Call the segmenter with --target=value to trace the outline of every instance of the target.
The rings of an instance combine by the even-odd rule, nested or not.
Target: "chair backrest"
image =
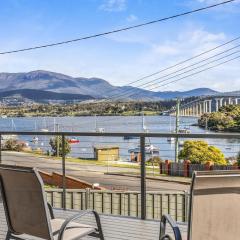
[[[240,171],[236,170],[237,171],[221,171],[199,172],[194,173],[192,182],[191,191],[189,222],[188,233],[188,240],[194,240],[205,239],[209,240],[228,239],[236,239],[237,236],[240,236],[240,225],[239,227],[240,219]]]
[[[42,238],[48,240],[52,240],[53,238],[50,223],[50,218],[47,206],[46,195],[45,197],[42,180],[39,174],[36,169],[23,167],[19,167],[6,165],[0,165],[0,174],[1,190],[4,208],[5,210],[8,227],[11,233],[16,234],[26,234]]]

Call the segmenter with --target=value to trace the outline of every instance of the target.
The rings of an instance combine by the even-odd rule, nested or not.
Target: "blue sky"
[[[115,85],[123,85],[208,49],[218,45],[240,35],[238,32],[240,19],[240,1],[211,10],[130,31],[62,46],[15,54],[0,56],[0,72],[25,72],[40,69],[59,72],[74,76],[103,78]],[[0,52],[4,51],[70,39],[136,24],[190,10],[221,1],[215,0],[173,0],[169,1],[161,0],[50,0],[0,0]],[[227,91],[240,89],[239,60],[224,66],[165,87],[157,88],[155,90],[182,90],[200,87],[210,87],[216,90]]]

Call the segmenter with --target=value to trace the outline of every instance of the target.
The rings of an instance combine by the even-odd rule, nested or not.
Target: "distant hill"
[[[231,95],[231,94],[235,96],[240,96],[240,91],[233,91],[231,92],[225,92],[220,94],[223,95]]]
[[[176,91],[158,92],[150,91],[130,86],[123,86],[121,87],[112,85],[104,79],[96,78],[75,78],[63,74],[40,70],[35,71],[24,73],[0,73],[0,91],[4,95],[12,94],[14,90],[23,90],[18,93],[28,97],[34,97],[38,100],[45,97],[49,99],[49,97],[61,99],[77,97],[81,99],[101,98],[110,98],[114,99],[116,96],[122,100],[128,100],[132,99],[141,100],[159,100],[172,99],[178,97],[182,98],[194,96],[211,95],[218,93],[210,88],[200,88],[182,92]],[[29,90],[37,90],[37,92],[31,91]],[[74,94],[73,97],[69,95]]]
[[[43,103],[54,101],[62,101],[66,102],[83,101],[95,99],[92,97],[87,95],[77,94],[73,94],[59,93],[48,91],[29,89],[18,89],[20,90],[15,90],[0,92],[0,100],[7,99],[12,99],[16,98],[21,99],[19,98],[30,100],[34,102]]]

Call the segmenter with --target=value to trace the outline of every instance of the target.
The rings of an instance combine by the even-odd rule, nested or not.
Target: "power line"
[[[191,14],[209,9],[222,5],[230,3],[235,1],[237,0],[230,0],[219,3],[200,8],[190,11],[185,12],[167,17],[147,22],[127,27],[114,30],[106,32],[104,32],[96,34],[83,37],[69,40],[42,45],[14,50],[4,51],[5,52],[0,52],[0,56],[1,55],[16,53],[21,52],[30,51],[43,48],[52,47],[71,43],[89,39],[108,35],[112,34],[142,27],[160,22],[161,22],[176,18]]]
[[[220,45],[218,45],[218,46],[201,53],[192,57],[182,61],[178,63],[161,70],[157,71],[153,73],[140,78],[136,80],[129,83],[128,83],[129,85],[132,84],[136,83],[153,76],[166,71],[176,67],[185,63],[192,60],[204,55],[220,48],[231,43],[240,39],[240,35],[239,37],[233,39]]]
[[[207,63],[191,69],[187,71],[186,71],[182,72],[183,70],[185,70],[189,68],[207,61],[218,56],[228,52],[236,48],[239,48],[240,46],[240,45],[238,45],[234,47],[219,53],[212,56],[208,58],[202,60],[180,69],[171,73],[167,74],[163,76],[152,80],[146,83],[142,84],[136,87],[141,87],[145,86],[146,87],[150,87],[156,84],[156,83],[162,83],[174,78],[182,75],[197,69],[210,64],[228,57],[233,55],[240,52],[239,51],[239,50],[231,53],[220,58],[214,60]],[[130,90],[127,92],[123,93],[120,95],[114,97],[111,99],[117,99],[121,97],[127,97],[131,96],[137,92],[134,90]],[[157,80],[161,80],[159,79],[164,79],[163,81],[157,82]],[[181,73],[174,75],[172,74],[174,74],[179,72],[181,72],[183,73]],[[138,90],[141,91],[142,91],[142,89],[140,89]],[[147,89],[143,89],[143,90],[149,90]],[[169,77],[170,76],[172,77]]]
[[[222,65],[232,61],[236,59],[240,58],[240,56],[236,56],[238,57],[235,57],[226,61],[220,63],[207,68],[201,70],[196,72],[180,78],[169,82],[158,86],[158,88],[161,87],[163,87],[168,85],[179,81],[190,77],[206,71],[211,69]],[[225,58],[233,55],[237,53],[239,53],[239,51],[236,51],[232,53],[225,56],[212,61],[208,63],[202,65],[193,69],[187,71],[181,74],[179,74],[175,76],[168,79],[166,80],[169,80],[173,78],[177,77],[183,74],[185,74],[194,70],[196,70],[203,67],[208,65],[217,61],[219,61]],[[147,89],[150,91],[156,89],[156,87],[152,87],[154,88]],[[164,81],[160,82],[157,84],[162,83],[164,83],[162,82]],[[130,95],[131,96],[134,94]]]
[[[179,81],[183,80],[190,77],[201,73],[217,67],[225,64],[240,58],[240,56],[239,56],[232,58],[223,62],[217,64],[201,70],[188,75],[175,80],[169,82],[161,85],[157,87],[163,87],[173,83],[175,83]],[[218,59],[209,63],[205,64],[200,67],[202,67],[209,64],[222,59],[230,56],[240,51],[237,51],[233,53]],[[148,90],[152,90],[156,88],[155,87],[151,89]],[[196,67],[195,71],[197,69]]]
[[[183,77],[179,79],[174,80],[165,84],[158,86],[159,87],[167,86],[168,85],[179,81],[190,77],[206,71],[214,68],[225,64],[229,62],[233,61],[240,58],[240,56],[236,56],[238,57],[235,57],[226,61],[220,63],[204,69],[200,71],[194,73]],[[153,89],[149,89],[152,90],[156,88],[151,88]]]
[[[177,66],[179,66],[194,59],[204,55],[215,50],[227,45],[231,43],[240,39],[240,35],[239,37],[233,39],[218,46],[201,53],[192,57],[182,61],[171,66],[144,77],[135,81],[136,82],[141,81],[141,79],[145,79],[148,77],[156,75],[157,73],[161,73],[173,68]],[[196,65],[206,61],[215,57],[221,55],[234,49],[239,47],[240,45],[236,45],[236,46],[216,54],[212,56],[192,64],[165,75],[147,82],[133,87],[142,87],[150,84],[151,83],[155,82],[158,80],[163,79],[174,74],[182,71]],[[119,93],[114,95],[114,92],[116,92],[119,90],[113,90],[111,95],[106,99],[102,100],[102,102],[104,102],[120,98],[120,97],[129,96],[129,94],[134,93],[136,93],[136,90],[130,89],[128,89],[121,93]],[[139,89],[139,93],[141,90],[143,89]],[[100,101],[95,101],[98,102]]]

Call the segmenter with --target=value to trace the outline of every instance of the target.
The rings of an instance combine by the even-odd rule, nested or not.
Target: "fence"
[[[166,160],[166,161],[162,163],[161,162],[159,166],[160,170],[160,174],[165,174],[171,176],[191,177],[192,177],[194,171],[203,171],[222,170],[234,170],[239,169],[239,166],[235,165],[216,165],[208,163],[204,164],[192,164],[188,161],[184,161],[183,163],[177,163]]]
[[[125,216],[135,217],[139,218],[141,215],[141,202],[140,200],[141,196],[140,192],[107,191],[103,191],[88,189],[84,190],[66,190],[66,208],[71,209],[80,210],[93,209],[100,213],[107,214]],[[182,222],[186,222],[188,217],[188,205],[189,197],[188,192],[148,192],[146,195],[146,217],[149,219],[161,219],[162,214],[169,214],[176,220]],[[63,193],[61,189],[47,189],[47,198],[51,205],[57,208],[62,208],[63,204]]]
[[[240,139],[240,134],[184,134],[180,133],[176,134],[170,133],[122,133],[106,132],[102,133],[98,132],[10,132],[0,132],[0,162],[30,166],[37,166],[43,171],[47,169],[62,173],[62,188],[54,191],[47,189],[48,194],[48,198],[54,206],[65,208],[80,209],[93,208],[103,213],[139,217],[142,219],[151,218],[160,218],[163,213],[170,213],[176,220],[185,221],[187,218],[188,199],[185,193],[180,194],[175,187],[175,192],[167,193],[160,192],[163,182],[159,181],[155,182],[149,179],[148,186],[146,176],[150,171],[155,174],[154,169],[146,166],[148,150],[146,140],[150,139],[154,139],[155,143],[165,139],[161,144],[169,144],[166,138],[185,139]],[[95,166],[91,163],[82,170],[80,169],[83,165],[73,162],[66,158],[65,139],[73,137],[81,137],[83,143],[85,137],[98,137],[102,139],[105,138],[111,139],[105,142],[113,144],[112,138],[123,138],[124,137],[135,138],[134,143],[137,144],[136,151],[139,151],[141,158],[141,162],[134,165],[128,165],[127,170],[133,174],[137,174],[138,178],[132,178],[132,180],[124,180],[128,177],[123,177],[120,184],[124,186],[138,183],[138,191],[133,192],[129,190],[125,192],[120,191],[70,190],[66,189],[67,183],[67,175],[74,177],[81,171],[83,171],[86,179],[92,167],[95,172],[102,172],[102,165]],[[39,136],[48,137],[57,136],[61,139],[57,146],[62,148],[60,152],[58,148],[59,157],[57,162],[53,157],[51,160],[45,160],[41,157],[42,165],[36,161],[36,157],[31,157],[25,160],[25,157],[17,156],[14,161],[12,155],[4,156],[2,149],[2,136],[14,135],[22,136]],[[186,168],[185,164],[172,163],[167,165],[162,165],[161,172],[166,174],[173,175],[185,176],[187,170],[187,176],[191,176],[193,171],[204,167],[191,165]],[[105,175],[98,175],[94,173],[90,183],[94,183],[97,177],[101,178]],[[108,156],[106,156],[107,160],[106,170],[107,174],[111,169],[109,165]],[[216,169],[217,165],[211,168]],[[226,168],[232,169],[228,165]],[[82,155],[86,154],[83,150]],[[119,182],[121,180],[115,179]]]

